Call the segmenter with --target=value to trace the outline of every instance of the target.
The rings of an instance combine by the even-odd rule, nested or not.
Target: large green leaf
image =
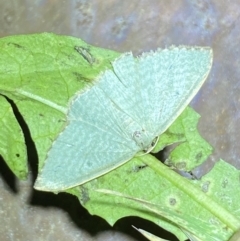
[[[119,53],[90,46],[79,39],[46,33],[23,36],[14,36],[0,39],[0,79],[1,109],[0,113],[2,127],[0,131],[1,140],[0,145],[1,154],[13,172],[20,178],[26,177],[27,171],[27,158],[24,137],[7,98],[13,101],[24,119],[30,131],[31,136],[36,146],[40,163],[39,170],[41,170],[47,152],[56,136],[61,132],[65,124],[66,113],[69,101],[75,93],[88,84],[102,71],[111,67],[110,62],[117,57]],[[114,224],[119,218],[134,215],[148,219],[177,235],[180,240],[184,240],[186,236],[182,229],[204,240],[227,240],[240,226],[238,207],[239,193],[239,187],[238,183],[239,171],[221,161],[217,164],[212,172],[201,180],[191,181],[180,176],[148,154],[135,158],[125,165],[110,173],[82,186],[67,191],[78,196],[81,202],[92,214],[96,214],[106,219],[110,224]],[[168,165],[188,171],[200,164],[211,153],[211,148],[199,135],[196,130],[198,115],[187,109],[160,139],[159,145],[155,148],[156,152],[169,144],[178,141],[182,141],[168,157]],[[99,189],[110,190],[114,196],[99,193]]]

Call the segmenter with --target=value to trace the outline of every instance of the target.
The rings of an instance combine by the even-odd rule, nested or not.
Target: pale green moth
[[[54,142],[48,154],[43,167],[35,184],[35,189],[58,192],[82,184],[100,176],[114,169],[128,161],[140,151],[149,151],[152,147],[153,140],[167,129],[186,107],[198,91],[205,80],[210,70],[212,62],[212,50],[208,48],[180,46],[167,49],[159,49],[155,52],[145,53],[135,59],[131,53],[125,53],[112,63],[113,70],[107,70],[98,77],[93,86],[76,94],[69,106],[67,117],[67,125]]]

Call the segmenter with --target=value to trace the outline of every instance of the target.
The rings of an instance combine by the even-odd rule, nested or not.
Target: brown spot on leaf
[[[169,199],[169,203],[171,206],[175,206],[177,202],[175,198],[171,198]]]
[[[10,42],[8,44],[10,47],[11,45],[15,47],[16,48],[21,49],[25,48],[24,47],[16,43]]]
[[[91,51],[87,48],[86,48],[79,46],[75,46],[74,49],[76,51],[91,65],[95,62],[95,59],[90,52]]]
[[[199,161],[202,157],[202,152],[199,152],[195,157],[196,161],[199,162]]]

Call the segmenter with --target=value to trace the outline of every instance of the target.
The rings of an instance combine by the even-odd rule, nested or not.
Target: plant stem
[[[66,115],[67,113],[67,108],[64,107],[57,104],[53,102],[43,98],[39,96],[23,90],[19,89],[16,91],[19,95],[20,94],[29,98],[37,101],[42,103],[55,109],[61,112]]]

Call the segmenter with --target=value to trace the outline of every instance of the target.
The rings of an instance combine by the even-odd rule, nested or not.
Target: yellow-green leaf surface
[[[149,167],[141,168],[142,162],[136,158],[135,160],[130,162],[114,171],[98,179],[78,188],[78,193],[81,203],[88,209],[90,213],[103,217],[112,225],[119,219],[126,216],[138,216],[151,221],[175,234],[181,241],[187,238],[180,228],[182,228],[193,234],[201,240],[206,241],[227,241],[240,226],[239,201],[239,195],[240,189],[238,180],[240,172],[228,164],[220,160],[215,167],[203,180],[195,181],[190,181],[180,176],[163,165],[157,167],[161,174]],[[113,195],[108,195],[99,193],[98,189],[113,190]],[[229,173],[235,174],[229,179],[223,178],[229,175]],[[123,197],[114,193],[115,192],[123,194]],[[77,188],[75,188],[74,193],[77,194]],[[148,156],[145,160],[152,157]],[[210,186],[206,187],[207,183]]]
[[[27,170],[27,158],[26,149],[24,141],[24,137],[21,128],[18,123],[16,119],[11,106],[4,96],[0,96],[0,123],[1,127],[0,132],[0,153],[3,159],[6,160],[10,169],[14,171],[17,177],[22,179],[26,178]]]
[[[24,35],[7,37],[0,39],[0,94],[4,95],[11,99],[16,105],[28,126],[32,138],[36,146],[41,167],[47,152],[55,138],[62,129],[65,123],[65,119],[68,103],[72,96],[83,87],[88,84],[102,71],[110,67],[110,62],[120,54],[112,51],[91,46],[79,39],[65,36],[59,36],[47,33],[42,34]],[[3,126],[0,130],[1,137],[8,137],[9,144],[2,138],[0,145],[1,154],[13,172],[20,178],[26,176],[26,154],[24,141],[21,132],[13,115],[7,117],[3,110],[1,110]],[[1,100],[1,108],[9,105],[3,97]],[[18,143],[18,145],[13,145],[13,140]]]
[[[201,116],[189,107],[187,107],[184,111],[173,124],[169,127],[167,131],[161,135],[157,144],[152,153],[157,153],[165,147],[171,144],[180,143],[175,149],[170,152],[170,154],[165,163],[173,168],[180,170],[186,171],[190,171],[204,162],[207,158],[212,152],[212,148],[200,135],[197,129],[197,125],[200,117]]]

